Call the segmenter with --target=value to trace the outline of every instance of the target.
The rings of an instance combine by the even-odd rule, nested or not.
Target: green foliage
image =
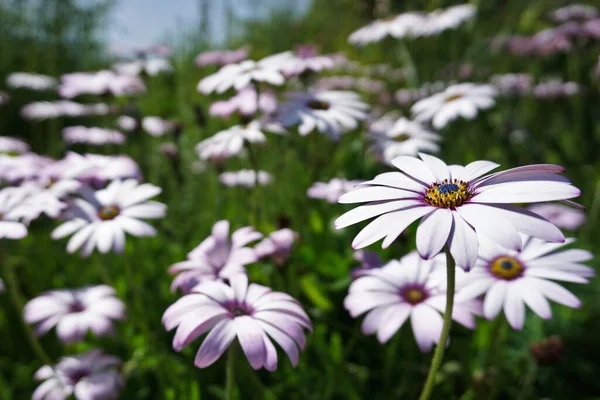
[[[431,355],[419,353],[408,323],[385,345],[360,333],[360,321],[351,318],[343,307],[351,267],[355,266],[350,245],[358,226],[335,232],[332,221],[349,207],[307,198],[306,191],[314,181],[327,181],[332,178],[367,179],[388,169],[376,163],[363,140],[364,129],[346,134],[338,143],[314,134],[307,137],[270,135],[265,146],[254,148],[259,168],[274,174],[274,184],[254,190],[222,187],[217,178],[222,167],[208,163],[198,173],[193,145],[238,121],[209,119],[206,125],[197,124],[197,108],[205,112],[215,98],[197,94],[195,84],[213,69],[198,70],[192,58],[209,44],[192,31],[175,38],[173,61],[177,74],[147,79],[148,95],[131,100],[143,115],[159,115],[183,123],[180,137],[154,138],[147,135],[132,136],[123,150],[140,162],[146,180],[163,188],[160,200],[168,205],[168,217],[153,224],[159,233],[155,238],[129,238],[123,256],[94,254],[89,260],[65,253],[66,242],[50,240],[54,221],[35,221],[26,240],[2,244],[0,263],[14,269],[21,293],[28,300],[49,289],[104,283],[114,286],[128,306],[128,321],[118,324],[115,337],[100,339],[90,336],[84,345],[62,347],[53,331],[39,340],[51,359],[98,346],[124,360],[123,370],[127,380],[122,399],[224,399],[225,359],[202,371],[192,366],[199,339],[178,354],[171,349],[172,333],[165,332],[160,320],[165,309],[179,297],[169,291],[168,266],[185,258],[187,253],[209,234],[214,222],[228,218],[234,228],[252,224],[267,234],[285,218],[301,238],[287,263],[280,267],[266,260],[248,267],[251,280],[291,294],[305,306],[315,326],[295,370],[281,351],[277,372],[254,371],[242,357],[235,365],[237,399],[416,399],[425,378]],[[517,58],[488,51],[488,38],[499,33],[534,33],[550,25],[545,14],[564,1],[478,0],[479,18],[461,29],[405,43],[417,69],[418,83],[456,79],[459,66],[468,62],[475,67],[471,80],[485,81],[494,73],[527,72],[539,79],[550,76],[579,82],[586,88],[579,97],[545,101],[528,98],[504,99],[474,121],[457,121],[444,131],[442,158],[451,163],[464,164],[480,158],[496,161],[506,168],[529,163],[556,163],[567,166],[567,176],[580,188],[590,219],[577,235],[577,247],[598,251],[596,235],[600,210],[600,166],[598,155],[600,128],[598,83],[591,74],[600,47],[596,44],[578,52],[547,58]],[[475,332],[453,325],[451,341],[434,393],[434,399],[594,399],[600,392],[599,283],[594,279],[589,286],[569,285],[584,304],[578,311],[555,305],[553,318],[546,322],[529,312],[524,330],[515,333],[502,319],[490,322],[480,319]],[[0,78],[13,71],[24,70],[53,75],[108,66],[95,35],[107,8],[80,8],[75,1],[52,0],[37,8],[29,1],[0,2]],[[364,64],[385,62],[395,67],[404,67],[399,41],[389,40],[359,49],[346,44],[348,34],[372,19],[374,2],[354,0],[315,0],[307,14],[300,18],[281,9],[267,19],[245,23],[233,34],[232,46],[250,42],[254,59],[304,43],[316,43],[324,53],[341,51]],[[0,294],[0,399],[28,399],[36,386],[31,376],[42,364],[26,339],[20,313],[6,293]],[[26,123],[18,117],[19,107],[44,95],[16,91],[10,105],[0,107],[3,134],[26,137],[37,152],[58,158],[64,150],[58,130],[68,123],[113,124],[111,119]],[[529,353],[529,344],[554,334],[559,335],[567,347],[564,359],[555,366],[537,367]],[[392,11],[432,9],[455,3],[440,0],[391,1]],[[414,249],[414,226],[388,250],[381,252],[385,259],[397,258]],[[161,142],[176,142],[179,154],[173,159],[159,152]],[[226,160],[226,169],[251,168],[248,158]],[[510,141],[516,131],[523,133],[524,141]],[[397,90],[406,83],[387,83],[388,89]],[[94,151],[83,146],[78,151]]]

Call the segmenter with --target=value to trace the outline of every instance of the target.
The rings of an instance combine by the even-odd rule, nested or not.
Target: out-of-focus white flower
[[[271,125],[267,126],[258,121],[253,121],[245,125],[236,125],[226,130],[220,132],[202,141],[196,145],[196,150],[201,160],[214,159],[222,159],[241,154],[244,148],[245,142],[254,143],[260,143],[265,142],[266,138],[263,132],[264,128],[270,129],[276,127]]]
[[[81,155],[71,152],[66,157],[67,161],[84,169],[84,172],[76,178],[95,187],[102,187],[107,181],[133,178],[140,181],[142,177],[141,172],[136,162],[128,156],[124,155],[111,155],[89,154]]]
[[[156,76],[162,73],[173,73],[173,68],[167,59],[161,58],[150,58],[143,60],[137,60],[129,62],[118,63],[113,66],[113,68],[117,73],[127,75],[134,75],[136,76],[143,72],[150,76]]]
[[[584,212],[575,208],[560,204],[553,204],[549,203],[547,204],[538,204],[529,207],[529,210],[541,216],[560,228],[571,230],[575,230],[577,229],[586,222],[586,216]]]
[[[335,65],[335,60],[332,56],[318,54],[315,47],[310,45],[302,45],[297,48],[292,57],[285,61],[281,67],[281,71],[288,77],[299,75],[306,71],[319,72],[325,70],[332,69]]]
[[[40,91],[49,90],[54,89],[57,84],[57,80],[52,77],[44,75],[21,72],[14,72],[9,75],[6,80],[6,85],[11,88],[22,88]]]
[[[111,94],[116,96],[137,94],[146,92],[146,88],[143,82],[136,75],[122,74],[118,74],[109,70],[100,70],[102,71],[88,73],[84,72],[79,72],[66,74],[61,77],[61,82],[58,91],[61,96],[67,98],[72,98],[82,94],[91,94],[96,95]]]
[[[572,96],[580,93],[581,89],[580,85],[575,82],[564,82],[560,80],[556,79],[540,83],[533,88],[533,93],[536,98],[543,99],[554,99]]]
[[[419,152],[434,153],[439,151],[439,147],[438,143],[441,139],[440,135],[429,130],[423,126],[420,122],[407,119],[403,117],[396,119],[388,114],[377,121],[370,126],[369,135],[374,141],[374,149],[381,157],[384,162],[390,166],[393,159],[401,155],[407,155],[416,156]]]
[[[48,102],[36,102],[25,105],[21,111],[22,118],[35,120],[55,118],[67,116],[68,117],[76,117],[100,115],[107,115],[110,111],[110,107],[104,103],[88,104],[82,104],[65,100],[58,100],[60,101]]]
[[[122,130],[128,132],[130,132],[136,129],[137,125],[138,124],[136,119],[132,117],[124,115],[123,115],[119,117],[118,118],[116,122],[117,126]]]
[[[593,6],[578,4],[571,4],[566,6],[559,8],[553,11],[550,15],[552,19],[556,22],[563,23],[569,21],[576,21],[580,22],[597,18],[599,14],[597,9]]]
[[[172,122],[155,116],[143,117],[141,124],[143,129],[150,135],[155,137],[162,136],[173,130],[174,126]]]
[[[21,154],[25,153],[29,151],[29,145],[25,142],[19,139],[11,137],[4,136],[0,136],[0,153],[9,154]]]
[[[286,127],[299,125],[298,132],[303,136],[307,135],[315,129],[336,139],[343,133],[358,127],[358,121],[365,119],[367,115],[368,105],[360,100],[360,96],[356,93],[348,91],[324,91],[320,92],[292,93],[287,94],[288,101],[282,104],[277,113],[276,120]]]
[[[412,106],[411,111],[417,121],[431,121],[434,128],[439,129],[444,127],[450,122],[460,117],[467,119],[473,119],[477,116],[478,110],[491,108],[496,103],[494,98],[497,94],[497,90],[492,85],[479,85],[471,83],[462,83],[451,85],[442,92],[423,99],[419,101]]]
[[[4,154],[0,154],[0,181],[6,181],[13,185],[18,184],[25,180],[33,179],[39,175],[41,171],[49,165],[53,163],[52,159],[38,155],[34,153],[25,153],[17,156],[9,156]]]
[[[23,199],[27,196],[27,192],[18,187],[10,187],[6,188],[0,189],[0,239],[6,238],[9,239],[19,239],[24,238],[28,234],[26,226],[20,221],[23,217],[23,210],[19,209],[19,207]]]
[[[234,63],[238,63],[244,60],[248,57],[248,53],[249,49],[248,46],[244,46],[236,50],[227,50],[207,51],[200,54],[196,57],[195,62],[199,67],[203,67],[209,65],[217,65],[222,66]]]
[[[155,201],[150,201],[151,198],[161,193],[161,188],[147,183],[140,184],[133,179],[122,181],[113,181],[104,189],[95,192],[91,191],[82,191],[83,198],[74,199],[69,213],[73,217],[55,229],[52,233],[52,238],[56,240],[72,235],[67,246],[67,252],[72,253],[81,248],[82,257],[88,257],[96,247],[102,253],[107,253],[112,249],[119,255],[125,248],[125,233],[140,237],[156,235],[156,230],[142,219],[149,219],[162,218],[166,213],[166,205]]]
[[[264,58],[259,61],[247,60],[237,64],[230,64],[223,67],[215,73],[201,80],[196,88],[200,93],[208,94],[213,92],[222,93],[233,87],[237,90],[241,90],[252,82],[265,82],[274,85],[280,85],[284,83],[285,79],[281,71],[282,66],[286,64],[293,56],[291,52],[285,52]]]
[[[125,135],[115,130],[111,130],[97,127],[71,126],[63,129],[63,138],[68,143],[84,143],[92,145],[119,144],[125,143]]]
[[[225,172],[220,175],[219,179],[224,185],[229,187],[242,186],[248,188],[252,188],[256,186],[258,181],[258,185],[263,186],[272,182],[272,176],[268,172],[262,171],[258,171],[258,180],[257,178],[257,172],[253,170],[244,169],[234,172]]]
[[[498,88],[499,92],[503,94],[516,94],[521,95],[529,93],[532,89],[532,84],[533,78],[531,75],[524,73],[520,73],[516,74],[512,74],[494,75],[491,79],[491,83]]]
[[[244,116],[251,116],[260,111],[266,114],[271,114],[277,109],[277,99],[275,95],[272,91],[268,90],[263,91],[258,95],[256,89],[251,86],[247,86],[239,91],[236,95],[225,101],[218,101],[212,104],[209,109],[209,114],[215,116],[227,118],[237,111]]]
[[[307,191],[308,197],[318,199],[324,199],[331,203],[336,203],[340,196],[352,190],[357,185],[361,183],[361,181],[351,181],[344,179],[334,178],[327,182],[315,182]]]
[[[409,12],[383,19],[377,20],[351,34],[349,38],[349,42],[357,45],[361,45],[382,41],[385,37],[390,36],[398,39],[408,37],[429,36],[436,35],[448,29],[456,28],[466,21],[473,18],[476,12],[476,8],[468,4],[463,4],[443,9],[439,9],[427,14],[415,12]]]

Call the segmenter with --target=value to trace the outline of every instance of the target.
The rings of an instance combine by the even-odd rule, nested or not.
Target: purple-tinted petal
[[[278,358],[277,357],[277,352],[273,344],[267,335],[263,330],[262,332],[263,340],[266,352],[266,355],[264,365],[265,369],[272,372],[272,371],[276,370]]]
[[[530,278],[529,281],[542,291],[542,294],[546,297],[560,304],[573,308],[578,308],[581,306],[581,302],[571,292],[554,282],[548,281],[542,279]]]
[[[219,322],[206,337],[196,355],[194,364],[199,368],[204,368],[214,363],[224,352],[229,346],[235,337],[236,333],[235,327],[231,320],[227,319]]]
[[[513,182],[496,185],[490,187],[478,188],[479,193],[474,196],[471,201],[479,203],[525,203],[553,201],[567,199],[580,196],[581,191],[572,185],[560,182],[542,181],[538,182],[534,181],[524,181],[522,182]]]
[[[299,351],[295,341],[279,329],[275,327],[268,323],[262,321],[258,321],[262,329],[276,342],[281,346],[290,359],[293,367],[297,367],[299,356]]]
[[[412,310],[411,319],[411,324],[415,338],[419,347],[422,352],[429,352],[433,344],[439,342],[443,324],[442,316],[432,308],[424,304],[420,304]]]
[[[523,326],[525,317],[525,309],[521,293],[523,288],[518,287],[521,285],[509,285],[506,294],[504,305],[504,312],[507,319],[512,328],[516,330],[520,330]]]
[[[537,290],[529,288],[523,287],[521,290],[520,294],[525,303],[533,311],[539,316],[545,319],[550,319],[552,315],[551,309],[550,305],[544,296]]]
[[[401,304],[397,304],[390,307],[382,318],[381,324],[377,332],[377,337],[380,343],[385,343],[398,331],[411,314],[412,308],[409,304],[402,303]]]
[[[448,209],[438,209],[426,215],[422,218],[416,233],[416,245],[420,255],[425,259],[429,259],[438,254],[446,243],[449,236],[453,221],[452,212]]]
[[[257,321],[255,321],[251,316],[241,316],[234,319],[233,322],[235,326],[237,336],[241,346],[249,362],[253,369],[259,369],[264,365],[266,357],[266,350],[263,338],[263,331]]]
[[[485,318],[490,320],[495,318],[500,311],[505,301],[505,296],[509,285],[504,281],[498,281],[490,287],[486,295],[484,302],[484,307],[483,311]]]
[[[463,219],[458,213],[453,212],[453,225],[449,236],[448,243],[451,254],[458,266],[468,271],[474,266],[477,259],[478,249],[478,245],[477,236],[475,232]]]
[[[518,251],[522,248],[521,238],[517,231],[507,219],[499,217],[498,213],[487,213],[489,207],[478,204],[466,204],[457,208],[457,211],[466,222],[475,228],[476,233],[485,236],[494,242],[508,249]]]

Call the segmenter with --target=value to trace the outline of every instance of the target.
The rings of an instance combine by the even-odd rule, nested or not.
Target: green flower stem
[[[228,350],[226,360],[226,373],[225,396],[225,400],[233,400],[234,385],[235,373],[235,343],[232,344]]]
[[[33,332],[31,328],[25,321],[23,318],[24,303],[23,296],[19,290],[19,286],[12,267],[12,263],[5,259],[2,260],[4,276],[10,297],[11,301],[17,312],[21,316],[19,319],[25,332],[26,338],[34,352],[43,364],[52,367],[52,363],[49,357],[45,352]]]
[[[428,400],[433,389],[437,373],[442,363],[443,357],[451,326],[454,301],[455,283],[455,262],[450,253],[448,248],[446,248],[447,270],[447,284],[446,305],[443,320],[443,327],[439,342],[435,350],[432,360],[430,369],[424,387],[418,400]]]

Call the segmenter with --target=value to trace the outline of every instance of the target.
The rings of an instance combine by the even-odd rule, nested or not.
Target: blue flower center
[[[493,260],[489,263],[488,267],[491,273],[497,278],[504,280],[512,280],[520,278],[524,274],[525,267],[520,261],[513,257],[509,256],[499,256]]]
[[[452,183],[447,183],[449,184],[443,184],[438,187],[438,192],[442,194],[447,194],[451,193],[456,192],[461,188],[456,184]]]

